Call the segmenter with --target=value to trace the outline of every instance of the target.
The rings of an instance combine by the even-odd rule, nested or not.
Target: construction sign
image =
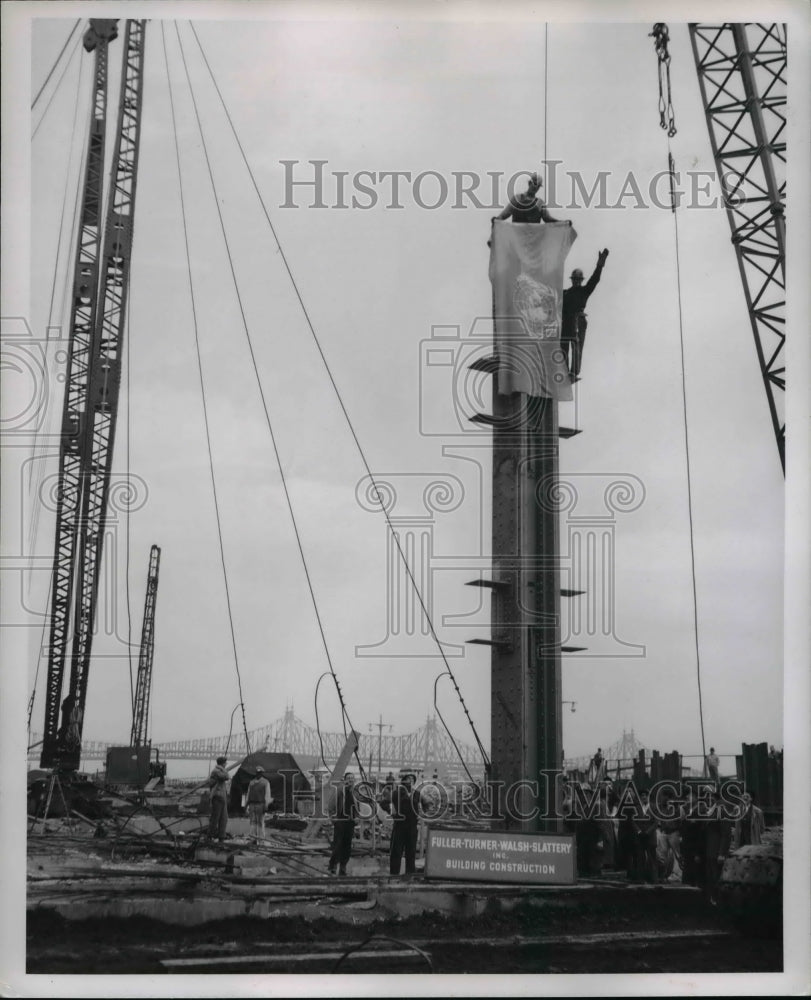
[[[465,830],[429,829],[424,872],[426,878],[530,884],[574,884],[576,877],[574,836]]]

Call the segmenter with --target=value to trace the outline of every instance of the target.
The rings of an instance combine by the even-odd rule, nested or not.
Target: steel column
[[[492,602],[491,781],[501,784],[501,810],[509,827],[526,830],[556,830],[557,820],[540,818],[533,808],[540,805],[540,816],[553,816],[554,797],[547,801],[546,784],[540,773],[561,766],[560,586],[558,514],[552,502],[544,502],[543,495],[555,498],[547,486],[558,481],[558,424],[556,400],[516,394],[500,395],[494,378],[493,395],[493,516],[492,537],[493,593]],[[533,790],[531,782],[538,782],[538,793]]]

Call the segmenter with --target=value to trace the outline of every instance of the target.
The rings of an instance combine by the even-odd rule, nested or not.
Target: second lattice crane
[[[156,750],[156,760],[152,761],[152,749],[148,731],[154,652],[155,618],[161,550],[159,546],[153,544],[150,551],[137,679],[133,705],[133,717],[129,747],[110,747],[107,752],[107,783],[115,785],[133,785],[143,789],[165,777],[166,765],[160,761]]]

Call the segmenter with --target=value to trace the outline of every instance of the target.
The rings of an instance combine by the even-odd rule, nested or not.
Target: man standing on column
[[[569,367],[570,377],[573,381],[579,377],[587,323],[585,308],[587,301],[599,282],[609,251],[605,249],[599,252],[597,266],[586,284],[583,284],[584,274],[579,268],[572,271],[571,278],[571,287],[563,291],[561,345],[566,353]]]

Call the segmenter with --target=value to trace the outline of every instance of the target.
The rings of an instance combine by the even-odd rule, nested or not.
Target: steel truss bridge
[[[210,764],[220,755],[226,755],[232,764],[251,752],[261,750],[290,753],[304,770],[327,767],[332,770],[347,739],[343,732],[321,732],[297,717],[292,708],[287,708],[284,716],[265,726],[249,731],[249,751],[246,746],[244,733],[188,740],[153,742],[162,760],[200,760]],[[423,727],[405,735],[360,734],[358,753],[367,773],[375,774],[409,768],[429,779],[436,773],[440,780],[449,782],[469,780],[469,774],[478,782],[484,778],[483,762],[477,748],[456,739],[457,750],[434,716],[428,717]],[[606,775],[627,776],[640,750],[647,749],[632,730],[604,749]],[[122,745],[124,741],[106,740],[83,740],[81,758],[83,762],[106,761],[108,747]],[[589,772],[591,756],[565,759],[564,770]],[[29,761],[37,761],[39,734],[33,734],[28,756]]]
[[[292,708],[288,708],[283,717],[267,725],[248,732],[249,743],[246,748],[245,733],[204,738],[174,741],[152,741],[163,759],[212,761],[223,753],[233,762],[253,751],[288,752],[294,756],[302,768],[333,767],[346,741],[344,732],[320,732],[296,716]],[[465,767],[476,780],[481,779],[484,771],[482,758],[477,748],[456,740],[457,750],[434,716],[429,718],[421,729],[402,735],[360,734],[358,753],[364,767],[375,773],[411,768],[430,776],[436,771],[442,779],[460,780],[468,777]],[[106,760],[107,748],[112,745],[121,745],[124,741],[97,741],[83,740],[82,761]],[[39,755],[32,749],[28,758],[34,759]],[[35,734],[32,738],[32,748],[40,737]]]
[[[152,742],[163,760],[200,760],[209,763],[223,753],[233,762],[256,750],[291,753],[305,770],[334,765],[347,739],[343,732],[321,732],[297,717],[292,708],[287,708],[284,716],[265,726],[249,731],[249,751],[246,747],[245,733],[185,740]],[[405,735],[360,734],[358,753],[365,769],[372,773],[396,771],[402,768],[412,768],[429,778],[436,772],[442,780],[465,780],[468,776],[465,767],[476,780],[482,779],[484,773],[482,760],[477,748],[456,739],[457,750],[434,716],[428,717],[423,727]],[[632,731],[607,748],[603,755],[609,771],[618,763],[630,765],[643,746]],[[105,761],[109,746],[121,745],[124,741],[104,740],[83,740],[82,761]],[[566,759],[564,769],[588,769],[590,757]],[[37,744],[38,735],[34,735],[28,756],[31,761],[38,758]]]

